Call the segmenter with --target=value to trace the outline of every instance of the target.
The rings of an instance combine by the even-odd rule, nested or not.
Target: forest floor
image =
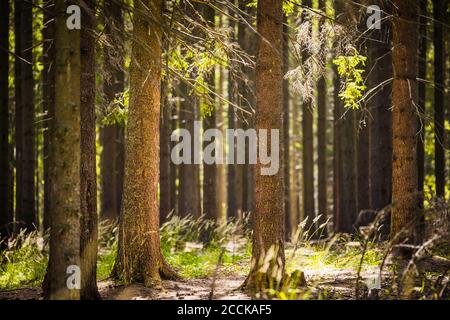
[[[218,270],[216,279],[211,274],[190,278],[186,278],[176,281],[163,281],[162,289],[150,289],[141,284],[123,285],[117,284],[108,279],[99,282],[98,286],[102,299],[111,300],[202,300],[210,299],[211,295],[213,299],[230,299],[245,300],[253,298],[239,288],[244,281],[249,262],[247,258],[231,264],[221,265]],[[323,252],[308,248],[300,248],[296,254],[295,261],[290,262],[290,270],[294,266],[303,265],[303,271],[308,284],[301,298],[344,299],[355,299],[355,286],[357,274],[356,270],[351,266],[344,267],[327,263],[323,259]],[[34,286],[0,291],[0,300],[33,299],[42,299],[42,291],[40,286]],[[378,270],[365,264],[361,276],[363,281],[377,275]],[[344,258],[340,263],[345,264]]]
[[[298,234],[296,243],[286,243],[286,274],[291,275],[302,271],[306,280],[306,286],[274,289],[270,287],[261,297],[253,297],[239,289],[249,271],[251,251],[250,234],[244,234],[231,224],[214,229],[212,240],[206,245],[201,244],[198,240],[205,227],[205,223],[186,218],[180,219],[175,217],[161,227],[161,248],[168,263],[175,268],[181,277],[179,281],[163,281],[162,288],[152,289],[139,284],[124,285],[109,279],[117,251],[116,224],[100,226],[97,272],[98,286],[102,299],[111,300],[125,300],[170,299],[181,300],[234,299],[242,300],[256,298],[295,299],[395,299],[393,282],[394,268],[386,257],[387,243],[383,242],[369,241],[360,236],[337,235],[330,239],[319,241],[307,241],[308,236]],[[48,261],[48,236],[36,233],[22,233],[6,242],[6,249],[0,252],[0,300],[23,299],[42,299],[41,284],[45,274]],[[450,278],[448,273],[442,274],[427,272],[416,286],[416,297],[425,299],[438,297],[435,292],[445,293],[448,298]],[[449,260],[449,244],[437,253]],[[358,278],[358,290],[355,290]]]

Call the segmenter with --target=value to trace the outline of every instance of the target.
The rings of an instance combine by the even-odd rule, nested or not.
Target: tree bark
[[[303,166],[303,206],[304,218],[308,219],[305,228],[309,233],[309,237],[315,232],[316,228],[314,221],[316,216],[315,212],[314,169],[314,148],[313,125],[313,109],[310,101],[303,101],[302,108],[303,113],[302,132],[303,148],[302,152]],[[312,4],[311,0],[307,0],[303,3],[306,8],[312,8]],[[307,54],[303,53],[302,60],[305,61],[310,57]],[[304,9],[303,14],[303,19],[306,19],[307,9]],[[312,29],[308,32],[312,33]]]
[[[280,283],[283,279],[285,270],[284,239],[283,182],[283,174],[281,170],[276,175],[266,176],[261,174],[262,165],[258,162],[255,169],[254,214],[253,226],[252,265],[246,284],[247,288],[256,289],[257,291],[267,288],[270,280]],[[273,129],[282,130],[283,94],[283,41],[282,26],[283,18],[282,1],[276,0],[258,1],[257,24],[259,46],[256,63],[256,108],[255,129]],[[272,262],[266,272],[262,274],[258,272],[261,260],[267,257],[272,249],[274,254],[270,257]],[[282,148],[284,141],[279,141]]]
[[[373,210],[381,210],[391,203],[392,158],[392,121],[391,102],[392,83],[387,83],[379,88],[376,93],[369,101],[369,109],[372,117],[370,123],[370,208]],[[372,72],[369,74],[368,83],[369,90],[381,85],[384,82],[389,80],[392,76],[391,35],[391,24],[387,21],[381,24],[381,29],[372,31],[368,45],[368,57]],[[379,1],[378,6],[379,4],[384,12],[391,13],[391,5],[384,1]]]
[[[132,52],[132,57],[130,73],[130,100],[125,147],[126,151],[123,201],[119,225],[119,242],[118,253],[113,275],[128,284],[135,281],[142,282],[147,286],[160,286],[161,277],[174,277],[174,273],[165,261],[162,255],[160,246],[158,198],[159,166],[159,153],[160,90],[161,76],[162,3],[158,0],[143,0],[135,2],[134,10],[134,22]],[[148,19],[149,13],[154,19]]]
[[[216,164],[209,164],[203,163],[203,213],[207,219],[212,220],[216,222],[220,220],[219,217],[217,194],[217,171],[218,169]],[[214,129],[216,128],[216,115],[217,111],[215,110],[216,106],[214,103],[214,96],[210,94],[209,98],[212,110],[211,113],[203,118],[203,130]],[[202,9],[202,16],[209,25],[209,27],[214,28],[215,24],[215,9],[207,5],[204,5]],[[211,73],[207,76],[206,83],[209,88],[213,91],[215,91],[215,70],[213,69]],[[205,147],[211,143],[211,141],[203,141],[203,147]]]
[[[69,289],[66,282],[67,273],[69,266],[80,266],[80,152],[81,148],[80,141],[80,72],[80,30],[69,30],[66,25],[66,9],[68,5],[77,3],[70,1],[55,1],[56,22],[55,27],[55,112],[50,131],[50,160],[51,164],[50,179],[52,200],[50,206],[50,255],[46,278],[45,295],[46,299],[80,299],[80,289]]]
[[[22,216],[22,193],[21,191],[23,187],[22,174],[22,156],[23,152],[22,147],[23,136],[22,121],[22,97],[21,93],[22,87],[22,82],[21,84],[23,63],[20,59],[22,52],[22,40],[21,42],[22,32],[21,26],[22,22],[21,15],[23,4],[22,0],[14,0],[14,21],[15,47],[14,76],[14,86],[15,90],[14,94],[15,104],[15,159],[16,179],[15,183],[16,187],[15,198],[15,214],[16,218]],[[14,227],[14,232],[17,233],[20,228],[15,222]]]
[[[55,77],[54,73],[55,65],[55,45],[54,41],[55,35],[55,24],[54,20],[55,14],[53,1],[48,1],[47,5],[44,12],[44,25],[43,36],[44,40],[43,49],[43,109],[45,117],[45,127],[43,137],[44,141],[43,152],[43,166],[44,190],[43,229],[47,231],[50,226],[50,204],[51,200],[50,187],[51,186],[50,179],[51,164],[49,160],[50,144],[50,137],[49,128],[53,119],[55,104]]]
[[[97,287],[96,279],[97,263],[98,224],[97,211],[97,192],[96,169],[96,123],[95,100],[96,85],[95,72],[96,68],[95,57],[95,37],[96,21],[95,12],[96,0],[85,0],[86,6],[82,6],[82,13],[83,27],[81,31],[81,105],[80,109],[81,129],[81,152],[80,179],[81,219],[80,223],[81,233],[80,243],[81,281],[81,288],[80,297],[87,300],[98,299],[100,296]]]
[[[250,113],[242,113],[243,123],[244,130],[253,129],[254,125],[255,91],[255,70],[254,66],[244,66],[242,69],[243,73],[240,86],[241,86],[240,91],[242,95],[243,103],[241,107]],[[243,212],[252,212],[253,208],[254,170],[254,166],[247,163],[243,167],[243,180],[242,184],[243,194],[243,201],[242,208]],[[239,31],[242,35],[238,36],[241,40],[240,45],[243,50],[249,55],[253,57],[256,55],[256,42],[257,38],[247,25],[241,22],[239,25]],[[239,1],[239,8],[243,11],[250,17],[256,17],[256,8],[249,6],[250,0]],[[248,154],[249,149],[246,149],[246,158]],[[248,22],[253,24],[253,19]]]
[[[190,215],[194,217],[199,217],[201,213],[199,205],[200,199],[197,198],[198,194],[196,188],[197,184],[197,180],[196,176],[198,172],[195,167],[199,165],[193,164],[194,154],[194,122],[196,118],[196,109],[198,104],[195,96],[189,92],[190,89],[186,83],[181,83],[179,87],[180,91],[181,99],[179,114],[180,114],[180,127],[189,131],[191,138],[191,164],[182,164],[178,166],[179,170],[179,199],[178,197],[179,205],[179,215],[183,217]]]
[[[32,45],[33,47],[33,15],[32,11],[33,5],[33,1],[22,1],[21,24],[21,58],[28,62],[22,62],[21,80],[22,126],[23,133],[22,150],[22,189],[16,189],[16,192],[22,192],[21,200],[22,202],[20,215],[15,216],[20,228],[24,228],[30,231],[35,230],[38,226],[38,221],[36,217],[35,202],[35,137],[34,114],[34,86]]]
[[[356,127],[356,120],[354,111],[349,110],[344,114],[342,110],[339,115],[339,134],[338,139],[340,140],[339,145],[339,164],[340,175],[338,180],[339,186],[339,209],[336,227],[336,232],[352,233],[354,229],[353,224],[356,219],[358,206],[357,203],[357,164]],[[336,10],[339,15],[338,22],[345,25],[350,23],[350,19],[351,11],[346,9],[342,0],[335,1]],[[343,110],[343,106],[340,101],[337,107]]]
[[[333,110],[333,228],[336,233],[340,222],[340,212],[341,192],[340,183],[342,175],[341,164],[341,145],[340,141],[341,121],[340,122],[342,104],[340,99],[338,95],[340,88],[340,81],[338,73],[336,66],[333,66],[333,86],[334,90],[333,97],[333,101],[334,105]]]
[[[238,213],[238,209],[237,198],[238,194],[236,189],[238,172],[237,174],[237,166],[235,162],[231,164],[227,164],[227,219],[239,219]],[[237,97],[238,93],[237,82],[233,73],[232,67],[231,62],[228,69],[228,100],[233,103],[237,103]],[[236,129],[236,117],[237,117],[235,108],[230,104],[228,104],[228,129],[232,130]],[[228,22],[230,30],[230,41],[235,41],[236,35],[235,36],[235,30],[236,28],[234,19],[229,19]],[[236,149],[234,145],[234,154],[236,154]],[[228,12],[232,17],[233,13]]]
[[[427,18],[428,10],[428,0],[420,0],[419,34],[419,40],[418,77],[423,80],[418,82],[418,110],[419,114],[418,121],[418,128],[419,132],[417,140],[417,160],[418,188],[419,196],[418,194],[419,210],[422,210],[424,206],[424,190],[425,168],[425,128],[424,124],[426,120],[426,85],[424,81],[427,79],[427,59],[428,43],[427,34],[428,16]],[[423,239],[424,231],[424,215],[421,215],[419,225],[419,237]]]
[[[9,1],[2,1],[0,4],[0,240],[9,235],[11,231],[13,220],[12,212],[9,209],[9,188],[10,174],[9,163],[10,159],[9,140],[9,53],[9,20],[10,8]]]
[[[418,17],[418,7],[416,1],[406,0],[395,0],[394,5],[393,36],[393,48],[392,55],[394,75],[393,90],[393,166],[392,193],[393,208],[391,218],[391,240],[397,243],[406,241],[414,242],[414,225],[418,217],[418,200],[416,138],[418,120],[416,111],[417,97],[417,81]]]
[[[439,0],[433,0],[434,31],[433,38],[435,56],[434,61],[434,80],[435,84],[434,93],[434,98],[435,102],[434,109],[435,148],[435,166],[436,188],[436,193],[437,197],[443,198],[445,195],[446,177],[445,152],[445,70],[444,45],[443,30],[444,18],[446,10],[445,5],[445,1]]]
[[[318,100],[317,99],[318,105],[317,107],[318,111],[318,123],[317,127],[318,145],[317,144],[318,152],[318,213],[320,217],[318,221],[319,226],[326,222],[328,217],[328,200],[327,187],[328,183],[327,145],[327,94],[326,81],[325,76],[319,79],[317,84]],[[319,9],[324,12],[326,9],[324,0],[319,0]],[[326,226],[323,230],[319,230],[319,236],[327,237],[327,230]],[[319,29],[322,29],[325,22],[321,19],[319,22]]]
[[[287,79],[283,79],[283,138],[285,142],[283,152],[282,163],[284,184],[283,188],[284,192],[284,206],[285,228],[285,238],[288,242],[293,232],[293,228],[291,222],[292,221],[291,216],[290,193],[291,186],[290,182],[290,112],[289,81]],[[288,22],[286,17],[284,17],[283,22],[283,74],[287,73],[289,69],[289,47]]]

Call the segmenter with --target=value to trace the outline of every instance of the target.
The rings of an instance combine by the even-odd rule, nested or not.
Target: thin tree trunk
[[[124,130],[120,124],[112,124],[104,125],[100,130],[100,140],[103,150],[101,156],[101,206],[100,215],[102,219],[116,219],[119,215],[121,203],[123,184],[123,175],[124,167],[123,162],[124,144]],[[104,49],[104,67],[107,72],[107,76],[103,84],[103,88],[105,103],[107,107],[113,102],[117,95],[124,91],[124,75],[123,68],[124,60],[123,56],[124,52],[122,45],[123,40],[120,34],[124,24],[123,20],[121,3],[116,1],[106,0],[103,7],[105,14],[108,18],[105,26],[104,33],[107,38],[108,42]]]
[[[22,17],[21,19],[23,3],[22,0],[15,0],[14,5],[15,52],[14,73],[14,83],[15,91],[14,95],[15,99],[15,161],[16,177],[15,208],[16,222],[18,217],[22,217],[22,193],[23,185],[22,174],[23,172],[22,167],[22,156],[23,152],[22,147],[23,138],[22,117],[22,97],[21,93],[22,89],[22,75],[23,63],[20,59],[22,52]],[[16,223],[14,226],[14,232],[17,233],[21,227]]]
[[[55,33],[54,10],[54,2],[49,0],[44,12],[44,23],[43,38],[44,38],[43,53],[43,109],[45,116],[44,142],[43,153],[43,168],[44,190],[43,229],[48,230],[50,223],[50,203],[51,199],[50,188],[50,176],[51,164],[49,160],[50,144],[50,138],[49,127],[52,121],[53,123],[55,91],[54,75],[55,65],[54,61],[55,57],[55,45],[54,41]]]
[[[308,219],[304,230],[309,230],[309,235],[311,235],[315,232],[316,228],[314,221],[315,217],[315,203],[314,180],[314,149],[313,126],[313,110],[310,101],[303,101],[302,107],[303,115],[302,129],[303,149],[302,155],[303,163],[303,204],[304,218]],[[312,4],[311,0],[308,0],[303,3],[306,8],[312,8]],[[305,61],[309,58],[307,54],[303,53],[302,60]],[[303,19],[306,19],[307,15],[306,14],[307,10],[305,9],[303,13]],[[309,31],[311,34],[312,30]]]
[[[197,99],[194,95],[189,93],[190,89],[186,83],[181,83],[179,87],[182,101],[181,100],[179,113],[180,115],[180,128],[185,129],[190,132],[191,140],[191,164],[183,164],[179,165],[179,215],[183,217],[190,215],[196,217],[200,217],[199,206],[198,208],[199,199],[197,199],[197,190],[195,190],[197,183],[196,175],[198,172],[194,167],[199,165],[193,164],[194,155],[194,122],[196,118]]]
[[[418,17],[418,7],[416,1],[406,0],[395,0],[394,5],[393,36],[393,48],[392,55],[394,75],[393,90],[393,166],[392,193],[393,208],[391,218],[391,241],[399,243],[406,241],[414,242],[414,225],[418,217],[418,200],[416,139],[417,129],[417,117],[415,104],[417,104],[417,81]]]
[[[445,71],[444,46],[443,27],[445,11],[445,1],[439,0],[433,0],[434,32],[433,37],[435,57],[434,60],[434,80],[435,84],[434,93],[435,102],[434,109],[435,146],[435,166],[436,188],[436,195],[441,198],[445,196],[446,177],[445,154]]]
[[[81,290],[80,295],[81,299],[98,299],[100,296],[97,287],[96,279],[97,263],[98,224],[97,211],[97,192],[96,169],[96,123],[95,100],[96,85],[95,72],[96,68],[95,57],[95,35],[96,21],[95,12],[96,0],[85,1],[86,6],[82,10],[83,27],[81,31],[81,104],[80,112],[81,126],[81,164],[80,168],[81,172],[80,188],[81,208],[81,219],[80,223],[81,233],[80,243],[81,281]]]
[[[32,52],[33,40],[33,30],[32,26],[33,20],[33,15],[32,11],[33,5],[33,1],[22,1],[21,30],[21,58],[29,63],[23,62],[22,67],[21,82],[22,86],[21,90],[22,114],[22,128],[23,132],[22,151],[22,189],[15,189],[22,194],[21,199],[22,201],[21,214],[16,217],[20,227],[25,228],[30,231],[38,228],[38,221],[36,220],[35,201],[35,137],[34,114],[34,88],[33,65],[33,56]]]
[[[219,218],[217,202],[217,164],[208,164],[204,163],[203,166],[204,171],[203,178],[203,212],[206,218],[217,222]],[[214,103],[214,96],[210,95],[208,103],[212,109],[210,115],[204,116],[203,123],[203,127],[204,131],[216,128],[216,116],[217,110],[215,110],[216,106]],[[203,6],[203,16],[210,27],[214,28],[215,24],[215,10],[207,5]],[[215,70],[213,69],[206,79],[206,83],[211,90],[215,92]],[[204,148],[211,143],[211,141],[204,141],[203,146]]]
[[[328,211],[327,205],[328,201],[327,186],[328,183],[327,178],[328,174],[327,153],[327,92],[325,75],[319,79],[317,86],[318,96],[318,123],[317,128],[318,142],[317,146],[318,150],[318,213],[320,217],[318,221],[319,226],[327,221]],[[324,0],[319,0],[319,10],[325,11],[326,9]],[[327,237],[327,227],[319,231],[322,237]],[[323,27],[324,21],[320,20],[319,25],[320,31]]]
[[[169,90],[168,83],[163,81],[161,85],[161,99],[160,138],[160,222],[162,223],[166,221],[171,209],[171,205],[172,201],[170,189],[171,174],[170,141],[170,106],[168,100]]]
[[[175,165],[173,161],[170,161],[170,170],[171,174],[170,179],[170,190],[171,196],[172,206],[171,210],[173,210],[173,215],[179,215],[179,210],[178,206],[179,202],[179,188],[177,188],[177,183],[179,180],[179,166]],[[170,120],[171,132],[175,131],[178,127],[179,103],[175,103],[171,105],[170,114],[171,119]],[[170,148],[172,151],[177,143],[171,140],[170,144]],[[173,92],[176,93],[176,91]]]
[[[339,131],[338,135],[339,143],[339,180],[338,178],[339,189],[338,193],[339,199],[339,208],[336,227],[335,228],[336,232],[353,233],[353,224],[356,218],[358,206],[357,205],[357,163],[356,130],[356,123],[355,114],[351,109],[343,115],[343,111],[339,111]],[[349,24],[351,12],[345,7],[346,3],[341,0],[335,2],[336,10],[339,15],[338,22],[345,24]],[[339,103],[337,106],[340,110],[344,110],[341,101],[335,101]],[[338,96],[336,99],[340,99]]]
[[[283,138],[285,142],[283,152],[282,162],[284,184],[283,188],[284,192],[284,206],[285,228],[285,239],[288,241],[293,233],[293,229],[291,221],[290,188],[291,190],[290,179],[290,114],[289,81],[285,78],[283,81]],[[289,69],[289,49],[288,22],[286,17],[284,17],[283,22],[283,74],[286,74]]]
[[[50,128],[50,157],[51,169],[50,173],[51,193],[52,198],[50,210],[50,253],[44,294],[47,299],[80,299],[80,290],[67,288],[67,272],[74,272],[69,268],[74,267],[76,277],[77,268],[80,264],[80,148],[80,133],[80,73],[80,30],[68,30],[66,23],[66,9],[68,2],[60,1],[55,1],[56,22],[55,27],[55,109],[54,118]]]
[[[153,156],[159,154],[160,89],[161,77],[161,45],[162,31],[160,26],[162,22],[162,3],[157,0],[144,0],[135,2],[132,53],[133,59],[131,63],[130,76],[130,86],[131,90],[125,147],[126,149],[124,187],[124,194],[119,225],[119,244],[115,267],[113,272],[114,276],[127,283],[135,281],[143,282],[147,286],[159,286],[162,277],[170,278],[176,276],[163,258],[160,247],[158,194],[159,170],[159,156]],[[147,19],[147,14],[151,14],[154,20]]]
[[[297,145],[300,144],[299,119],[299,108],[295,102],[295,98],[290,97],[291,101],[291,107],[290,107],[292,116],[291,119],[292,134],[291,147],[290,166],[291,174],[290,203],[291,207],[290,211],[291,219],[291,225],[292,227],[291,232],[291,237],[295,235],[300,218],[300,183],[298,177],[300,175],[298,161],[299,157],[299,153]]]
[[[217,177],[217,208],[219,223],[222,224],[226,221],[226,213],[227,205],[226,188],[227,184],[226,179],[226,164],[219,164],[216,169]],[[219,102],[218,107],[216,114],[216,123],[219,129],[225,137],[224,109],[223,104]],[[219,73],[218,82],[215,87],[218,88],[218,93],[223,96],[224,89],[223,89],[225,81],[224,80],[224,70],[222,66],[219,66],[218,69]]]
[[[262,165],[257,163],[255,173],[254,214],[253,227],[252,266],[246,282],[247,288],[259,290],[264,289],[273,280],[277,282],[282,281],[285,270],[284,237],[283,194],[283,173],[279,172],[270,176],[261,174]],[[283,43],[282,24],[283,18],[282,1],[278,0],[258,0],[257,24],[259,45],[256,63],[256,114],[255,125],[256,129],[267,129],[270,133],[271,129],[281,130],[283,125],[282,121],[283,101]],[[258,272],[261,260],[269,254],[269,250],[274,250],[270,260],[273,261],[266,272],[262,274]],[[279,145],[283,148],[283,140]]]
[[[10,8],[9,1],[2,1],[0,4],[0,242],[6,236],[10,234],[13,221],[12,213],[9,209],[9,182],[10,180],[9,157],[9,98],[9,20]]]
[[[372,118],[370,122],[370,206],[372,210],[381,210],[390,204],[391,200],[392,160],[392,121],[391,100],[392,84],[389,82],[379,88],[369,102],[369,108]],[[368,56],[372,71],[368,79],[369,90],[378,86],[392,78],[391,33],[391,24],[387,21],[382,23],[380,30],[373,30],[368,45]],[[391,12],[391,5],[380,1],[379,5],[382,5],[383,12]]]
[[[237,174],[236,165],[234,161],[233,163],[227,165],[227,219],[238,219],[237,209],[238,209],[237,205],[236,178]],[[236,103],[237,97],[236,81],[234,77],[232,69],[234,66],[230,64],[228,70],[228,100],[233,103]],[[232,105],[228,104],[228,129],[232,130],[236,129],[236,110]],[[231,31],[230,34],[230,41],[235,41],[235,23],[233,19],[229,19],[228,23]],[[230,12],[228,13],[231,15],[234,13]],[[236,154],[236,148],[235,149],[234,154]]]
[[[427,18],[428,10],[428,0],[420,0],[419,36],[418,78],[424,80],[418,82],[418,113],[419,111],[418,126],[419,134],[417,140],[417,155],[418,175],[419,209],[422,210],[424,205],[424,190],[425,168],[425,127],[423,124],[425,123],[426,85],[424,82],[427,78],[427,59],[428,43],[427,34],[428,16]],[[419,237],[422,238],[424,231],[424,216],[421,215],[419,226]]]
[[[340,140],[341,122],[340,120],[342,103],[338,95],[340,88],[340,81],[336,66],[333,66],[333,91],[334,89],[333,98],[334,107],[333,110],[333,229],[337,233],[340,222],[340,212],[341,192],[340,183],[342,175],[341,166],[341,145]]]
[[[253,129],[254,127],[255,90],[255,70],[253,66],[244,66],[242,69],[240,88],[241,98],[244,100],[241,107],[250,113],[245,113],[241,112],[244,130]],[[243,180],[242,184],[243,194],[243,206],[242,208],[243,212],[251,212],[253,208],[254,168],[254,166],[246,162],[243,167]],[[256,55],[256,43],[257,37],[255,37],[253,32],[246,24],[241,22],[239,25],[239,31],[242,35],[238,36],[240,39],[240,46],[246,53],[252,57]],[[248,20],[256,16],[256,8],[249,6],[250,0],[239,1],[239,8],[248,15],[247,21],[252,24],[254,20]],[[246,158],[248,158],[248,153],[249,149],[247,147],[246,152]]]

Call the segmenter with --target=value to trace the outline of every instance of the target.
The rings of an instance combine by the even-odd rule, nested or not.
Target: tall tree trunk
[[[319,79],[317,86],[318,98],[318,123],[317,128],[318,142],[317,146],[318,150],[318,213],[320,217],[317,224],[321,225],[327,221],[328,211],[327,177],[328,177],[327,150],[327,92],[325,75]],[[319,9],[324,12],[326,9],[324,0],[319,0]],[[327,237],[327,230],[326,226],[323,230],[319,230],[320,234],[319,235],[323,237]],[[319,20],[319,29],[323,30],[325,21]]]
[[[96,85],[95,72],[96,68],[95,57],[95,39],[96,19],[95,14],[96,0],[86,0],[82,11],[83,27],[81,31],[81,104],[80,110],[81,130],[81,163],[80,168],[81,172],[80,188],[81,210],[81,219],[80,223],[81,233],[80,243],[81,280],[81,290],[80,294],[81,298],[90,300],[99,298],[99,294],[96,281],[97,261],[98,225],[97,210],[96,152],[96,123],[95,100]]]
[[[313,121],[313,110],[310,101],[303,101],[302,109],[303,113],[302,131],[303,145],[302,157],[303,161],[303,204],[304,218],[308,219],[304,230],[309,230],[310,237],[315,232],[316,228],[314,221],[315,217],[315,202],[314,179],[314,154]],[[306,8],[312,8],[312,4],[311,0],[307,0],[303,3]],[[309,58],[308,54],[303,53],[302,58],[303,62]],[[307,9],[304,9],[303,15],[303,19],[307,18]],[[309,29],[309,33],[313,32]]]
[[[300,179],[297,178],[300,176],[299,163],[299,151],[297,145],[301,144],[300,143],[300,130],[299,109],[297,103],[295,102],[297,98],[295,97],[291,97],[291,114],[292,140],[290,144],[291,145],[290,168],[291,172],[290,177],[291,177],[290,194],[290,202],[291,208],[290,210],[292,231],[291,238],[295,235],[300,218]]]
[[[381,210],[390,204],[391,200],[392,160],[392,122],[391,101],[392,83],[387,83],[378,89],[376,93],[369,102],[369,109],[372,116],[370,123],[370,198],[370,208],[374,210]],[[368,45],[368,56],[372,71],[369,76],[368,81],[368,86],[371,90],[392,78],[391,31],[391,27],[390,22],[386,21],[381,24],[381,29],[372,31]],[[391,5],[384,1],[379,1],[378,6],[379,4],[384,12],[391,13]]]
[[[418,82],[418,109],[419,113],[418,124],[419,134],[417,140],[417,160],[418,170],[417,168],[418,176],[419,208],[422,211],[424,204],[424,190],[425,168],[425,127],[423,124],[425,123],[426,101],[426,85],[424,81],[427,79],[427,59],[428,43],[427,34],[428,16],[427,18],[428,10],[428,0],[420,0],[419,36],[419,56],[418,61],[419,65],[418,70],[418,77],[423,80]],[[424,230],[424,216],[421,214],[419,225],[419,235],[422,239]]]
[[[101,211],[100,215],[102,219],[116,219],[119,215],[122,195],[124,167],[123,161],[124,147],[124,129],[121,124],[116,123],[105,125],[101,128],[100,135],[100,139],[103,149],[101,156]],[[104,67],[107,72],[107,76],[103,84],[103,88],[105,103],[107,107],[113,102],[117,95],[124,91],[124,73],[123,69],[124,61],[124,51],[122,46],[123,40],[120,34],[124,24],[123,20],[121,2],[119,1],[105,0],[103,10],[108,18],[105,26],[104,33],[107,38],[108,42],[104,49]]]
[[[237,177],[237,170],[235,162],[231,164],[227,164],[227,219],[239,219],[237,211],[238,210],[237,201],[236,181]],[[238,88],[235,87],[237,83],[232,69],[236,66],[231,65],[231,61],[228,69],[228,76],[227,80],[228,86],[228,100],[233,103],[237,103]],[[236,111],[234,107],[230,104],[228,104],[228,129],[232,130],[236,129]],[[236,36],[235,33],[235,22],[233,19],[229,18],[228,22],[230,30],[230,41],[235,41]],[[233,14],[230,10],[229,14],[233,17]],[[234,145],[235,150],[233,154],[236,154],[236,149]]]
[[[217,164],[208,164],[204,163],[203,166],[204,170],[203,175],[203,212],[206,218],[217,222],[219,219],[217,200]],[[203,130],[214,129],[216,128],[216,106],[214,103],[214,96],[210,94],[208,104],[210,104],[212,109],[210,114],[208,116],[204,116],[203,123]],[[209,27],[214,28],[215,24],[215,10],[206,4],[203,8],[203,16],[205,20],[209,25]],[[213,91],[215,91],[215,71],[214,68],[207,78],[206,82],[209,88]],[[204,141],[203,146],[204,148],[211,143],[211,141]]]
[[[340,183],[342,175],[341,164],[341,145],[340,141],[341,123],[340,119],[341,115],[341,111],[342,103],[338,95],[340,88],[340,81],[338,73],[336,66],[333,66],[333,104],[334,102],[333,111],[333,228],[335,232],[338,230],[340,216],[340,212],[341,192]]]
[[[355,113],[351,110],[343,114],[343,104],[339,102],[338,106],[341,110],[339,116],[339,134],[338,139],[340,140],[339,145],[339,166],[340,174],[338,182],[339,184],[339,210],[337,219],[337,223],[335,228],[337,232],[353,233],[353,224],[355,221],[357,213],[357,162],[357,157],[356,136],[355,132],[356,128],[356,122]],[[336,11],[340,15],[337,19],[339,23],[346,25],[350,24],[351,11],[342,0],[335,1]]]
[[[417,94],[417,81],[418,17],[418,7],[416,1],[406,0],[395,0],[394,5],[393,36],[393,48],[392,55],[394,75],[393,90],[393,166],[392,193],[393,208],[391,218],[391,239],[398,244],[406,240],[414,242],[414,225],[418,217],[418,206],[417,195],[418,191],[417,178],[416,138],[417,130],[417,116],[416,112]]]
[[[286,79],[283,80],[283,133],[284,145],[282,163],[284,184],[283,188],[284,192],[284,206],[285,228],[285,239],[288,241],[293,233],[293,228],[291,222],[290,187],[291,189],[290,180],[290,116],[290,110],[289,81]],[[288,22],[286,17],[284,17],[283,22],[283,74],[287,73],[289,69],[289,47]]]
[[[252,266],[246,282],[246,287],[258,290],[265,289],[271,281],[282,281],[285,271],[283,197],[283,173],[280,171],[274,175],[261,175],[262,165],[258,162],[255,172],[254,215],[253,225]],[[283,94],[283,41],[282,26],[283,18],[282,1],[278,0],[258,0],[257,25],[259,46],[256,63],[256,111],[255,126],[257,130],[266,128],[270,133],[271,129],[282,130]],[[263,275],[259,271],[261,260],[269,254],[269,250],[273,250],[272,263]],[[283,146],[283,140],[279,145]]]
[[[33,20],[33,15],[32,11],[33,5],[33,1],[22,1],[21,28],[21,58],[28,62],[22,62],[21,87],[22,119],[23,140],[22,143],[22,189],[16,189],[16,192],[22,192],[22,197],[21,214],[16,217],[20,227],[31,231],[38,228],[38,222],[36,218],[35,201],[35,140],[34,111],[34,88],[33,65],[33,56],[32,52],[33,42],[33,30],[32,26]]]
[[[243,125],[244,130],[253,129],[254,127],[255,90],[255,71],[254,66],[243,66],[239,90],[241,95],[242,103],[241,107],[249,113],[242,113]],[[243,212],[251,212],[253,208],[254,171],[254,166],[246,162],[243,167],[242,180],[242,193],[243,201],[242,208]],[[246,53],[252,57],[256,55],[256,42],[257,38],[249,27],[241,21],[239,25],[239,32],[240,46]],[[249,23],[253,23],[253,19],[256,15],[256,8],[249,6],[250,0],[239,1],[239,8],[248,15],[247,20]],[[247,158],[249,149],[247,147],[246,152],[246,156]]]
[[[143,0],[135,2],[134,10],[134,20],[132,54],[133,59],[131,63],[130,76],[130,85],[131,89],[125,148],[126,148],[124,187],[123,201],[119,225],[119,242],[118,253],[113,274],[126,283],[137,281],[142,282],[147,286],[159,285],[162,277],[173,277],[174,273],[165,261],[162,255],[160,245],[158,196],[159,166],[159,153],[160,90],[161,72],[162,2],[158,0]],[[146,16],[150,14],[154,19],[149,20]]]
[[[9,1],[2,1],[0,4],[0,241],[4,237],[10,234],[13,221],[12,213],[9,209],[9,181],[10,177],[9,160],[9,112],[9,29],[9,20],[10,8]]]
[[[226,220],[227,201],[226,192],[227,183],[226,180],[226,164],[219,164],[216,169],[217,177],[217,190],[216,188],[217,196],[217,210],[219,221],[222,225]],[[216,112],[216,123],[219,129],[225,137],[225,129],[224,106],[222,103],[218,103],[218,108]],[[218,88],[218,92],[222,97],[225,90],[224,89],[224,69],[222,66],[218,66],[218,71],[219,75],[216,85],[217,90]]]
[[[43,36],[44,40],[43,51],[43,109],[45,116],[45,127],[43,137],[44,141],[43,152],[43,168],[44,190],[43,229],[46,230],[50,227],[50,203],[51,199],[50,188],[50,176],[51,164],[49,160],[50,144],[50,136],[49,129],[50,125],[53,120],[54,111],[55,79],[54,71],[55,69],[54,63],[55,57],[55,46],[54,39],[55,35],[54,8],[54,1],[48,1],[44,13],[44,25]]]
[[[433,0],[434,32],[433,38],[435,55],[434,64],[434,78],[435,82],[434,95],[435,99],[434,114],[435,142],[435,166],[436,188],[436,195],[441,198],[445,196],[446,177],[445,154],[445,85],[445,70],[444,43],[443,32],[445,12],[445,1],[439,0]]]
[[[80,299],[80,289],[69,289],[67,285],[67,272],[74,272],[69,268],[80,266],[80,155],[81,148],[80,141],[81,132],[80,127],[80,79],[81,75],[80,60],[80,30],[68,30],[66,23],[66,7],[74,2],[67,1],[55,1],[55,11],[56,17],[55,34],[55,108],[54,119],[50,126],[50,160],[51,164],[50,179],[52,200],[50,206],[50,250],[49,263],[46,276],[45,297],[49,299]]]
[[[353,225],[356,219],[357,211],[357,179],[356,154],[355,113],[351,110],[341,119],[342,123],[340,140],[341,156],[340,162],[342,167],[341,169],[342,175],[340,183],[341,196],[340,207],[340,216],[338,228],[338,232],[353,233]]]
[[[14,77],[15,97],[15,164],[16,174],[15,211],[16,221],[23,216],[22,211],[22,200],[23,178],[22,180],[23,172],[22,168],[23,142],[23,132],[22,115],[23,111],[22,98],[22,71],[24,63],[21,59],[22,53],[22,41],[21,39],[23,34],[22,27],[22,22],[23,0],[15,0],[14,5],[15,53]],[[16,223],[14,226],[14,232],[18,232],[21,226]]]

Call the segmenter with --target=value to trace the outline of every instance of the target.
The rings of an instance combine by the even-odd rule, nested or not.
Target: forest
[[[0,0],[0,300],[450,300],[450,0]]]

